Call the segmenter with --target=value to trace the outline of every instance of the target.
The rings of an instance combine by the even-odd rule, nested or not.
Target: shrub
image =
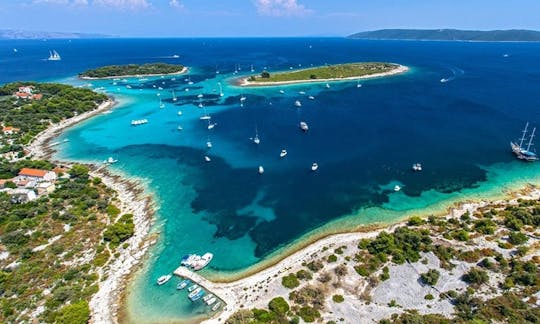
[[[525,243],[528,241],[528,237],[524,234],[520,232],[511,232],[509,236],[509,242],[514,245],[520,245]]]
[[[437,283],[440,276],[440,272],[435,269],[430,269],[425,273],[421,274],[420,278],[423,284],[430,285],[432,286],[436,284]]]
[[[389,273],[389,269],[386,265],[382,270],[382,272],[380,276],[379,277],[381,281],[385,281],[389,279],[390,277]]]
[[[58,313],[55,319],[55,322],[63,324],[83,324],[87,323],[90,317],[90,311],[89,306],[87,301],[82,300],[78,302],[68,305],[62,308]]]
[[[298,279],[295,275],[296,274],[289,274],[289,275],[282,277],[282,285],[287,288],[292,289],[298,287],[300,283]]]
[[[271,300],[268,305],[269,309],[275,313],[279,315],[284,315],[288,312],[290,308],[288,304],[283,297],[276,297]]]
[[[337,303],[342,303],[344,301],[344,297],[341,295],[333,295],[332,300]]]
[[[308,280],[312,279],[313,276],[312,275],[310,272],[302,269],[303,270],[299,270],[296,274],[296,277],[301,280]]]
[[[261,74],[261,78],[270,78],[270,73],[267,71],[263,71]]]
[[[332,263],[337,261],[337,256],[333,254],[331,255],[329,255],[327,261],[329,262],[327,263]]]
[[[414,216],[410,218],[407,223],[408,226],[418,226],[424,224],[424,223],[423,219],[418,216]]]
[[[463,275],[462,279],[466,282],[472,284],[480,285],[487,282],[489,279],[488,275],[487,275],[486,271],[476,268],[472,268],[469,272]]]
[[[433,300],[434,298],[435,297],[431,294],[426,294],[424,297],[425,300]]]
[[[308,263],[306,267],[313,272],[316,272],[322,269],[324,266],[320,260],[316,260],[309,263]]]
[[[319,311],[311,307],[305,306],[299,309],[298,315],[304,320],[304,322],[310,323],[313,322],[318,318],[320,317],[320,315]]]
[[[468,232],[462,229],[463,230],[459,230],[453,233],[452,237],[457,240],[465,242],[469,240],[469,236]]]

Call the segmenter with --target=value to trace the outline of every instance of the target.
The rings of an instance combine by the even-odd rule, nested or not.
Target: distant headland
[[[110,35],[98,34],[84,33],[62,32],[33,31],[24,30],[8,29],[0,29],[0,39],[78,39],[101,38],[107,38],[111,37]]]
[[[352,80],[388,76],[405,72],[409,69],[399,64],[376,62],[366,62],[362,63],[351,63],[322,66],[298,70],[273,73],[264,70],[260,75],[254,75],[240,79],[239,86],[272,86],[301,83],[324,82]]]
[[[380,30],[360,32],[349,36],[347,38],[358,39],[395,40],[422,40],[445,41],[478,41],[495,42],[500,41],[509,42],[513,41],[518,42],[536,42],[540,41],[540,31],[526,30],[496,30],[488,31],[468,30],[446,29],[434,29],[430,30],[414,29],[384,29]]]
[[[110,65],[88,70],[78,75],[82,79],[106,79],[122,77],[158,76],[165,75],[180,74],[185,72],[188,70],[185,66],[177,64],[157,63],[148,63],[146,64]]]

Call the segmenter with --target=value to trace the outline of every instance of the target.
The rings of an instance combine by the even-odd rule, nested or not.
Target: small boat
[[[189,287],[188,288],[188,292],[192,292],[198,288],[199,288],[199,285],[197,284],[195,284]]]
[[[177,290],[181,290],[185,288],[185,287],[191,283],[191,281],[187,279],[185,280],[184,280],[177,284],[176,288]]]
[[[302,131],[306,132],[310,129],[309,128],[306,122],[302,121],[299,126]]]
[[[132,120],[131,123],[132,126],[136,126],[148,123],[148,120],[146,119],[142,119],[138,120]]]
[[[241,96],[240,99],[241,102],[244,102],[247,98],[245,96]]]
[[[219,89],[220,95],[219,93],[220,97],[221,97],[225,96],[224,95],[222,88],[222,86],[220,82],[218,82]]]
[[[221,304],[222,303],[218,301],[212,308],[212,311],[216,311],[220,308]]]
[[[395,185],[394,187],[394,191],[397,192],[401,190],[401,187],[399,185]]]
[[[422,165],[419,163],[415,163],[414,165],[413,163],[412,170],[415,171],[422,171]]]
[[[171,57],[174,58],[179,58],[180,56],[176,54],[175,54]]]
[[[206,142],[207,148],[212,148],[212,142],[211,141],[208,141]]]
[[[310,95],[308,98],[308,99],[313,100],[315,100],[315,97]]]
[[[199,300],[201,297],[205,295],[205,291],[202,290],[194,296],[189,298],[193,302]]]
[[[202,97],[203,99],[203,94],[199,94],[198,96],[197,94],[197,98],[201,99]]]
[[[296,100],[294,104],[296,107],[301,107],[302,105],[300,101],[298,100]]]
[[[18,52],[17,48],[13,48],[13,52],[16,53]]]
[[[215,297],[210,298],[209,300],[205,301],[208,306],[210,306],[217,301],[217,298]]]
[[[200,108],[203,108],[204,107],[202,103],[202,102],[198,104],[199,109]]]
[[[444,78],[440,79],[441,84],[442,83],[445,83],[449,81],[449,79],[445,78]]]
[[[162,109],[166,106],[165,105],[161,100],[161,97],[160,100],[159,108]]]
[[[173,98],[172,98],[175,103],[177,100],[177,98],[174,92],[174,91],[173,89],[172,94]]]
[[[118,162],[118,160],[114,159],[111,157],[107,158],[109,159],[103,161],[104,164],[112,164]]]
[[[260,139],[257,134],[253,139],[253,142],[256,144],[260,144]]]
[[[203,255],[196,261],[192,264],[192,269],[195,271],[201,270],[209,264],[213,258],[213,254],[208,252]]]
[[[210,157],[206,156],[204,158],[206,162],[211,162],[211,161]]]
[[[258,172],[259,174],[263,174],[264,173],[264,169],[263,166],[259,166],[258,168]]]
[[[131,85],[126,85],[127,90],[128,89],[131,89],[132,88]]]
[[[200,120],[210,120],[211,118],[212,117],[208,115],[204,115],[200,117]]]
[[[279,90],[279,91],[280,94],[284,94],[286,92],[283,90]]]
[[[531,151],[532,142],[534,138],[536,128],[533,128],[532,132],[529,138],[529,140],[526,148],[523,147],[523,144],[527,135],[527,131],[529,124],[527,121],[525,128],[522,132],[523,134],[518,145],[517,142],[511,142],[511,149],[518,159],[531,162],[537,161],[539,159],[536,153]]]
[[[503,57],[507,58],[508,56],[509,58],[509,54],[504,54]]]
[[[318,165],[317,163],[313,163],[311,167],[312,172],[313,171],[317,171],[318,169]]]
[[[180,124],[177,128],[178,131],[182,131],[183,129],[183,128]]]
[[[360,84],[358,80],[356,87],[359,88],[363,87],[362,86],[361,82]]]
[[[158,278],[157,283],[158,285],[162,285],[169,281],[172,277],[172,275],[168,274],[169,275],[164,275]]]
[[[285,149],[283,149],[280,154],[280,158],[281,158],[285,157],[288,153]]]
[[[59,61],[61,60],[61,56],[54,50],[52,50],[51,52],[50,50],[50,55],[48,59],[46,60],[51,61]]]
[[[325,88],[329,89],[330,88],[330,84],[328,83],[326,83]]]
[[[178,111],[177,114],[178,116],[182,116],[183,112],[182,111]]]
[[[251,69],[250,70],[252,73],[255,72],[253,65],[251,65]]]
[[[160,86],[159,88],[158,86],[158,90],[162,90],[164,89]]]
[[[202,291],[202,288],[201,287],[197,287],[197,288],[190,292],[188,296],[190,299],[194,297]]]
[[[210,123],[210,121],[207,127],[209,131],[210,130],[214,128],[217,124],[218,123]]]
[[[300,91],[299,93],[300,95],[304,95],[307,93],[303,91]]]
[[[203,297],[203,301],[206,302],[215,296],[213,294],[209,294]]]

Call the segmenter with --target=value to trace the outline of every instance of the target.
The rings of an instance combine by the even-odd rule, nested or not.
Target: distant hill
[[[361,32],[348,36],[349,38],[358,39],[400,40],[424,40],[459,41],[540,41],[540,31],[526,30],[504,30],[482,31],[467,30],[445,29],[428,30],[412,29],[384,29],[380,30]]]
[[[0,39],[69,39],[92,38],[101,38],[110,37],[110,36],[98,34],[72,33],[66,32],[53,32],[33,31],[17,30],[7,29],[1,30],[0,28]]]

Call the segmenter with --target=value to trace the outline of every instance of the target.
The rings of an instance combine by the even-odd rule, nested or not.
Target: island
[[[157,63],[148,63],[146,64],[137,64],[115,65],[105,66],[93,69],[91,69],[79,74],[80,79],[107,79],[125,77],[157,76],[180,74],[184,73],[188,70],[185,66],[177,64]]]
[[[351,80],[388,76],[406,72],[408,68],[402,65],[392,63],[372,62],[364,62],[360,63],[351,63],[331,65],[309,68],[305,69],[271,73],[264,71],[259,75],[253,75],[239,80],[238,85],[243,86],[271,86],[302,83],[324,82]]]
[[[497,42],[501,41],[510,42],[535,42],[540,41],[540,31],[528,30],[494,30],[490,31],[468,30],[446,29],[433,29],[429,30],[415,29],[381,29],[383,30],[367,31],[358,33],[348,36],[348,38],[357,39],[390,40],[422,40],[445,41],[476,41]]]

